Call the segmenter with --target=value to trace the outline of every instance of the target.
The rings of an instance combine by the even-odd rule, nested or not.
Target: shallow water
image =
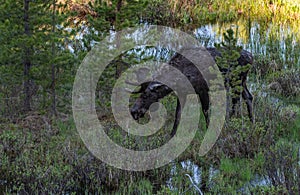
[[[191,187],[188,191],[192,192],[196,191],[196,185],[199,189],[202,183],[201,172],[201,168],[190,160],[188,160],[180,162],[181,168],[187,172],[192,173],[189,175],[192,179],[185,178],[183,179],[187,179]],[[255,175],[254,177],[241,188],[237,190],[237,193],[248,194],[250,194],[250,190],[256,187],[261,186],[271,186],[271,180],[266,177],[261,176],[259,175]],[[220,172],[218,169],[214,169],[212,165],[209,171],[209,180],[208,184],[212,189],[215,184],[211,181],[213,177]],[[174,186],[172,180],[172,174],[173,176],[179,173],[177,172],[178,167],[174,166],[172,170],[171,171],[171,177],[167,182],[168,187],[172,190],[177,190]]]
[[[285,25],[278,26],[270,24],[269,23],[268,27],[263,26],[256,22],[252,22],[250,26],[247,22],[240,21],[235,24],[211,24],[200,27],[194,30],[194,34],[197,39],[205,46],[213,47],[215,43],[220,43],[222,40],[223,34],[227,29],[232,28],[235,32],[235,34],[238,40],[238,44],[243,46],[243,48],[248,50],[255,54],[263,54],[264,56],[268,56],[282,62],[286,68],[295,67],[300,67],[300,33],[292,31],[289,26]]]

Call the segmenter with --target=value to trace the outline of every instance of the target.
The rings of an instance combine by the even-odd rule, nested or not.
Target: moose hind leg
[[[202,91],[199,95],[201,103],[203,113],[205,117],[206,125],[207,129],[209,124],[210,123],[209,116],[209,105],[210,107],[209,95],[208,90],[206,91]]]
[[[249,118],[252,123],[254,122],[253,117],[253,103],[252,105],[253,97],[252,95],[247,88],[246,84],[245,83],[244,88],[242,94],[244,100],[246,101],[248,113]]]
[[[236,97],[232,98],[232,108],[230,112],[230,117],[232,117],[235,113],[236,115],[236,110],[237,104],[239,101],[239,95],[238,94],[234,94],[234,95],[238,95],[238,97]]]

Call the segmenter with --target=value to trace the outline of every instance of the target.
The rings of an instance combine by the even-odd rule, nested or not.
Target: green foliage
[[[281,87],[282,91],[281,90],[282,95],[286,96],[287,97],[300,97],[300,76],[299,78],[300,73],[300,69],[291,69],[285,71],[277,72],[278,76],[273,78],[273,80],[277,81]]]
[[[9,0],[0,4],[0,140],[0,191],[10,193],[49,194],[102,194],[165,194],[194,193],[189,180],[185,177],[186,173],[193,175],[193,171],[182,168],[180,163],[188,159],[195,162],[202,171],[201,184],[209,184],[208,194],[232,194],[243,193],[243,187],[253,180],[256,175],[272,178],[272,186],[258,186],[249,190],[255,194],[297,194],[299,179],[299,159],[298,155],[300,134],[299,133],[300,124],[298,100],[299,71],[297,66],[299,62],[299,45],[292,36],[283,40],[286,48],[284,56],[281,52],[282,43],[278,38],[278,32],[282,26],[268,31],[270,36],[265,36],[267,25],[271,20],[274,26],[279,23],[292,22],[299,16],[299,6],[293,2],[272,1],[279,11],[271,12],[269,3],[265,1],[211,1],[205,0],[185,1],[179,6],[180,1],[145,0],[139,1],[97,1],[91,2],[77,1],[84,9],[73,12],[71,17],[67,8],[70,4],[60,5],[54,1],[30,1],[29,17],[30,35],[24,34],[24,16],[23,1],[13,1]],[[65,115],[61,115],[61,119],[47,119],[52,84],[53,85],[51,64],[55,65],[57,106],[58,110],[65,113],[70,113],[72,83],[80,62],[95,43],[103,39],[112,29],[118,30],[144,23],[156,24],[179,27],[204,25],[210,22],[226,22],[234,20],[240,17],[259,20],[261,35],[259,41],[266,45],[266,53],[256,58],[255,73],[270,82],[279,82],[283,87],[283,93],[296,99],[294,106],[281,109],[282,105],[277,104],[260,95],[261,91],[255,89],[256,97],[254,103],[256,123],[252,124],[242,119],[233,119],[225,126],[219,139],[210,154],[205,157],[199,157],[198,150],[205,132],[198,131],[190,147],[176,160],[169,165],[156,170],[144,172],[132,172],[115,169],[98,160],[88,152],[75,129],[73,120],[66,120]],[[101,92],[96,104],[110,113],[110,92],[116,81],[116,68],[126,69],[128,65],[132,65],[152,59],[167,59],[162,50],[151,56],[151,49],[137,48],[117,58],[99,79],[97,90]],[[160,147],[169,139],[168,135],[174,116],[168,115],[167,125],[153,136],[142,138],[124,133],[113,121],[110,114],[103,121],[107,135],[116,143],[129,149],[146,150]],[[237,36],[230,28],[224,35],[224,41],[217,46],[222,52],[223,58],[217,58],[220,67],[230,70],[224,74],[231,82],[232,87],[231,95],[240,90],[241,81],[237,77],[242,71],[248,71],[249,67],[238,67],[236,61],[242,48],[237,45]],[[24,74],[23,62],[26,57],[32,61],[28,78],[32,81],[33,108],[38,111],[39,118],[34,113],[24,116],[17,116],[22,106]],[[169,113],[174,113],[174,95],[161,100]],[[209,173],[211,167],[218,171],[214,176]],[[79,18],[82,23],[73,23],[72,17]],[[80,18],[85,8],[92,11]],[[298,25],[291,25],[289,29],[298,29]],[[28,56],[25,51],[26,46],[30,51]],[[54,2],[57,9],[52,8]],[[284,70],[293,67],[288,71]]]
[[[74,156],[76,150],[76,155],[81,155],[82,151],[86,154],[86,150],[81,149],[83,145],[78,136],[74,136],[73,129],[66,128],[69,123],[65,123],[64,128],[61,123],[60,125],[62,133],[54,136],[49,136],[45,130],[41,128],[40,130],[36,131],[29,129],[20,130],[21,126],[14,125],[1,132],[0,141],[1,175],[0,180],[5,181],[10,193],[22,192],[57,193],[74,191],[78,185],[77,181],[79,176],[76,172],[80,170],[77,167],[79,162],[76,156]],[[95,177],[93,180],[92,175],[90,176],[91,182],[97,182]]]
[[[215,44],[216,48],[218,48],[221,53],[222,57],[216,57],[216,62],[218,66],[221,70],[225,70],[225,74],[223,71],[223,77],[224,75],[226,81],[230,81],[229,82],[225,82],[225,86],[228,90],[230,87],[230,95],[233,96],[233,97],[242,92],[243,88],[242,85],[241,87],[242,82],[240,78],[240,74],[243,72],[247,72],[250,69],[251,65],[241,66],[239,65],[237,60],[240,56],[240,51],[241,53],[242,48],[241,46],[237,46],[237,40],[234,36],[234,31],[230,28],[223,34],[224,38],[224,42],[223,40],[220,44]]]
[[[241,18],[244,19],[248,19],[250,18],[255,20],[261,22],[262,25],[270,21],[271,21],[275,24],[285,24],[287,23],[292,24],[291,26],[297,25],[299,16],[300,7],[298,3],[290,0],[284,2],[282,1],[270,1],[260,0],[256,1],[250,0],[241,1],[237,0],[230,0],[226,1],[218,0],[213,1],[209,0],[192,0],[188,1],[180,0],[168,0],[172,12],[182,18],[185,15],[189,15],[191,21],[195,23],[205,24],[209,23],[222,22],[230,22],[235,21]]]
[[[153,188],[152,183],[148,180],[142,179],[136,182],[130,183],[129,184],[125,186],[121,186],[120,189],[120,193],[115,193],[118,194],[142,194],[149,195],[153,194]]]
[[[258,122],[254,125],[248,121],[244,121],[240,118],[231,118],[230,120],[223,129],[220,138],[216,144],[219,148],[222,148],[222,152],[217,155],[220,157],[224,155],[226,157],[235,158],[239,157],[240,158],[251,158],[258,157],[259,152],[261,151],[261,147],[267,147],[271,146],[274,142],[273,138],[275,130],[270,128],[266,126],[262,123]]]
[[[83,24],[89,27],[89,33],[85,33],[83,36],[84,46],[89,51],[93,43],[99,41],[107,35],[109,34],[109,30],[113,29],[114,30],[119,31],[123,29],[128,27],[132,27],[138,25],[141,21],[141,16],[143,12],[149,1],[147,0],[132,1],[116,0],[112,0],[110,1],[96,1],[93,3],[89,2],[88,7],[95,12],[96,17],[93,17],[90,15],[87,16],[87,21]]]
[[[213,182],[218,184],[212,188],[212,192],[214,193],[231,194],[236,194],[238,189],[242,188],[246,183],[250,182],[250,181],[253,176],[253,171],[251,168],[251,161],[250,161],[246,159],[228,159],[224,158],[226,159],[221,159],[219,174],[218,172],[214,177]]]
[[[34,104],[35,108],[41,106],[47,107],[49,104],[49,91],[54,82],[60,85],[66,81],[62,81],[70,76],[68,74],[60,75],[61,72],[74,74],[67,71],[74,61],[74,56],[72,56],[65,45],[65,37],[70,35],[64,28],[67,15],[60,14],[58,10],[62,9],[63,5],[59,4],[55,1],[30,1],[28,15],[29,18],[27,22],[29,27],[29,33],[24,33],[24,26],[25,22],[23,10],[23,1],[8,1],[0,5],[1,18],[0,25],[0,50],[4,52],[0,56],[0,65],[1,85],[8,87],[5,90],[0,92],[7,96],[20,96],[23,81],[30,81],[30,96],[34,96],[38,94],[43,96],[43,103],[39,105]],[[24,70],[24,59],[27,59],[30,63],[28,75],[23,74]],[[57,64],[54,71],[57,76],[55,81],[52,80],[52,64]],[[19,88],[18,92],[13,91],[15,88]],[[16,111],[21,110],[19,107]],[[71,82],[68,78],[67,82]],[[53,6],[55,3],[55,10]]]
[[[273,195],[280,194],[288,194],[288,192],[284,187],[280,186],[258,186],[253,189],[251,189],[251,193],[254,194],[275,194]]]
[[[169,187],[165,186],[162,186],[160,191],[157,192],[157,195],[166,195],[173,194],[177,194],[179,193],[175,193],[173,189],[173,192]]]
[[[154,194],[154,184],[164,182],[170,171],[170,167],[161,168],[160,170],[156,170],[145,172],[137,172],[123,171],[109,166],[92,156],[88,151],[84,145],[75,129],[74,121],[70,120],[68,121],[58,121],[52,125],[53,131],[57,128],[60,129],[54,134],[49,135],[49,130],[41,128],[35,131],[32,127],[26,128],[22,127],[22,123],[15,125],[0,125],[1,132],[0,137],[0,180],[6,182],[7,190],[11,193],[52,193],[56,194],[63,193],[74,194],[72,193],[115,194],[130,194],[134,193],[145,194]],[[111,128],[109,133],[113,137],[117,137],[119,133]],[[135,142],[129,142],[124,143],[126,147],[130,148]],[[41,118],[35,120],[40,120],[45,117],[41,115]],[[120,140],[126,140],[123,136]],[[4,131],[2,127],[7,127]]]
[[[266,158],[265,165],[266,174],[271,181],[272,185],[278,187],[278,188],[288,192],[288,194],[297,194],[299,191],[300,172],[299,161],[300,160],[299,155],[299,142],[292,142],[288,140],[284,139],[280,139],[278,142],[265,153]]]

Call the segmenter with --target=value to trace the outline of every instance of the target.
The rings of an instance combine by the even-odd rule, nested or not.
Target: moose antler
[[[134,83],[136,82],[125,81],[125,83],[134,85],[135,86],[140,86],[140,89],[137,91],[130,91],[129,89],[125,88],[125,91],[133,94],[137,94],[142,92],[146,90],[150,82],[150,81],[140,84]]]
[[[136,86],[140,86],[140,89],[137,91],[133,91],[133,92],[127,89],[125,89],[125,91],[133,94],[137,94],[140,93],[146,89],[150,82],[145,82],[141,84],[140,84],[147,76],[147,75],[150,71],[150,69],[149,68],[141,67],[143,68],[139,68],[139,69],[134,71],[134,74],[135,72],[137,82],[133,82],[131,81],[125,80],[125,83],[131,85]]]

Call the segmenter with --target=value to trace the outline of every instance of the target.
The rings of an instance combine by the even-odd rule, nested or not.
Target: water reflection
[[[187,181],[194,189],[188,189],[190,193],[197,190],[196,186],[197,187],[199,188],[203,184],[202,179],[202,174],[201,167],[200,167],[192,161],[190,160],[180,162],[181,167],[180,165],[179,167],[175,166],[174,165],[171,171],[171,176],[167,182],[167,186],[173,191],[180,190],[175,187],[176,184],[173,180],[176,175],[181,174],[183,169],[185,173],[189,173],[189,176],[190,180],[184,177],[183,179]],[[241,188],[236,191],[239,193],[246,194],[250,194],[251,189],[253,189],[260,186],[271,186],[271,180],[267,176],[263,176],[256,174],[255,174],[253,178],[248,182],[245,183]],[[212,188],[217,185],[213,180],[213,178],[218,176],[219,173],[220,175],[220,170],[215,168],[212,165],[209,170],[209,174],[208,179],[209,177],[208,185]],[[181,171],[177,169],[182,169]]]
[[[211,47],[214,46],[214,43],[218,43],[222,41],[223,34],[228,28],[233,28],[236,33],[236,37],[238,38],[238,43],[243,46],[243,48],[248,50],[255,54],[261,54],[273,60],[275,60],[279,63],[281,63],[284,68],[295,68],[300,66],[300,34],[292,30],[293,29],[286,25],[275,25],[269,24],[268,26],[262,25],[257,22],[240,21],[235,24],[211,24],[200,27],[194,30],[194,34],[196,38],[200,41],[203,46],[207,46]]]

